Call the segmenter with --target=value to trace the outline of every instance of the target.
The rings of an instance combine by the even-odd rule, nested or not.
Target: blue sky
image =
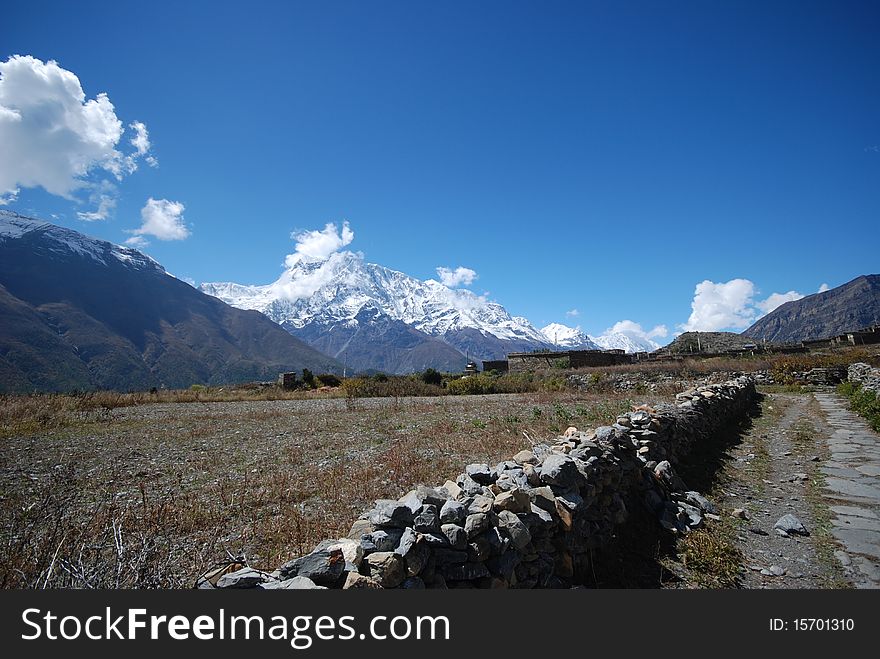
[[[869,2],[443,2],[270,2],[227,3],[28,2],[7,5],[0,23],[0,62],[15,54],[51,61],[78,77],[87,101],[105,92],[125,130],[115,149],[138,165],[119,180],[97,165],[65,197],[22,182],[17,162],[0,163],[0,182],[17,181],[18,195],[6,205],[121,244],[140,228],[144,249],[173,273],[196,280],[268,283],[278,277],[295,229],[312,230],[347,220],[355,236],[350,246],[368,259],[421,278],[436,277],[437,266],[473,268],[479,275],[470,287],[537,323],[566,322],[596,335],[624,318],[651,328],[742,326],[774,292],[808,294],[880,270],[877,252],[880,215],[880,4]],[[152,197],[154,211],[173,214],[178,231],[160,237],[144,228],[141,211]],[[135,120],[148,129],[150,150],[139,155],[130,141]],[[113,200],[103,219],[85,222],[76,213],[98,212],[102,193]],[[697,314],[691,318],[696,286],[705,280]]]

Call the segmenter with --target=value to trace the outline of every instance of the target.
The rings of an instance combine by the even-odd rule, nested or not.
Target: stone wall
[[[524,372],[556,367],[569,368],[598,367],[633,363],[633,357],[620,351],[578,350],[567,351],[528,353],[512,353],[508,355],[508,368],[510,372]]]
[[[607,546],[635,512],[656,517],[658,524],[672,533],[683,533],[702,524],[704,515],[716,511],[698,492],[688,491],[675,471],[697,442],[713,442],[747,412],[756,394],[752,379],[741,377],[724,383],[703,386],[678,394],[675,403],[641,408],[616,418],[614,424],[584,431],[572,428],[550,442],[537,444],[494,466],[470,463],[457,478],[438,487],[419,487],[398,500],[381,500],[354,522],[347,537],[323,541],[310,554],[290,560],[272,573],[232,564],[200,577],[199,588],[257,587],[267,589],[338,588],[524,588],[568,587],[588,580],[592,551]]]
[[[876,368],[864,363],[854,363],[849,366],[847,371],[848,381],[860,383],[863,389],[873,391],[880,397],[880,368]]]

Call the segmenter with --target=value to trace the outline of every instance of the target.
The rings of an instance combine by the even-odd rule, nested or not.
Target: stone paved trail
[[[844,400],[832,393],[816,393],[815,397],[827,419],[832,432],[828,439],[830,458],[821,468],[826,484],[826,496],[834,513],[832,533],[844,549],[834,552],[855,586],[862,588],[880,588],[880,436],[869,428],[864,419],[848,409]]]

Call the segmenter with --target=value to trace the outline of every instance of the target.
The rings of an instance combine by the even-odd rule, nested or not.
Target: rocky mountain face
[[[212,384],[274,379],[278,372],[308,368],[316,372],[341,372],[342,365],[288,334],[260,313],[233,308],[168,274],[159,264],[139,251],[91,238],[72,230],[7,211],[0,213],[0,391],[57,391],[98,389],[141,390],[153,387],[185,388],[195,383]]]
[[[742,334],[758,342],[788,343],[829,337],[875,325],[880,323],[880,274],[860,276],[841,286],[786,303],[760,319]]]
[[[449,288],[434,280],[424,281],[379,265],[366,262],[360,254],[342,251],[320,259],[297,254],[288,258],[287,267],[278,280],[268,285],[254,286],[231,283],[204,283],[200,290],[239,308],[261,311],[294,335],[344,363],[349,372],[380,370],[391,373],[405,373],[430,367],[440,370],[461,370],[468,357],[479,360],[505,358],[508,352],[553,348],[545,336],[525,319],[510,315],[504,307],[466,290]]]
[[[659,350],[658,355],[684,355],[698,353],[721,353],[733,350],[744,350],[755,345],[755,341],[740,334],[732,332],[700,332],[693,331],[682,333],[670,343]]]

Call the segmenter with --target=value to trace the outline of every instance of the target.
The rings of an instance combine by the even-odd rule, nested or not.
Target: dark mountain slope
[[[860,276],[842,286],[805,297],[799,300],[785,303],[744,331],[743,335],[758,341],[785,343],[824,338],[880,324],[880,274]]]
[[[161,266],[137,251],[87,237],[77,232],[5,211],[0,214],[0,391],[92,389],[144,389],[152,386],[185,387],[195,383],[217,384],[270,379],[285,370],[341,371],[340,364],[293,337],[260,313],[236,309],[167,274]]]

